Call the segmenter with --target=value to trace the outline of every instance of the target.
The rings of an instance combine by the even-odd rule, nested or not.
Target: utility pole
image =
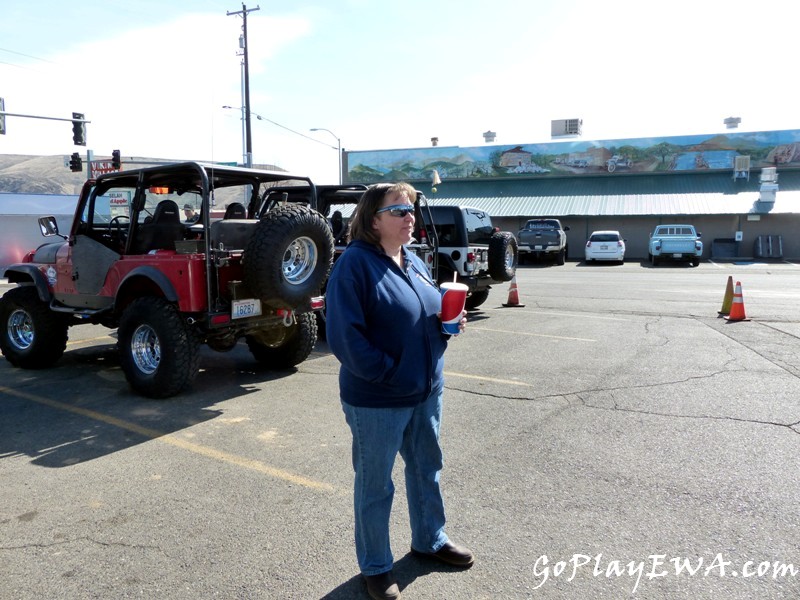
[[[249,90],[249,70],[248,53],[247,30],[247,13],[260,10],[259,6],[249,10],[243,2],[241,11],[227,12],[227,16],[236,15],[242,15],[243,19],[243,54],[244,76],[244,109],[245,113],[246,167],[252,167],[252,143]]]

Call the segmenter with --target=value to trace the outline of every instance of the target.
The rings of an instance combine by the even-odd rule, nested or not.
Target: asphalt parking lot
[[[506,308],[509,286],[496,286],[481,309],[470,314],[467,331],[449,344],[442,441],[446,462],[442,477],[451,538],[474,549],[477,564],[467,572],[431,564],[410,555],[401,460],[396,469],[397,496],[392,521],[395,571],[407,599],[797,598],[800,594],[800,380],[800,265],[785,262],[649,267],[643,263],[589,266],[573,261],[561,267],[521,266],[516,279],[521,307]],[[112,332],[96,325],[73,328],[66,354],[55,369],[22,372],[0,358],[0,598],[317,599],[367,598],[353,553],[350,437],[338,401],[336,361],[323,342],[296,371],[275,373],[259,369],[241,345],[225,355],[204,349],[202,370],[191,392],[162,402],[132,396],[119,369]],[[748,321],[730,323],[719,317],[728,276],[741,283]]]

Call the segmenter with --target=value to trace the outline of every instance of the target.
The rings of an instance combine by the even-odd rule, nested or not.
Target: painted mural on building
[[[534,144],[461,147],[456,146],[364,151],[345,151],[344,156],[346,182],[351,183],[369,183],[386,181],[430,179],[435,169],[442,180],[448,179],[538,177],[683,171],[732,170],[736,164],[736,156],[749,157],[750,169],[759,169],[766,166],[800,167],[800,130],[752,132],[591,141],[576,140]]]

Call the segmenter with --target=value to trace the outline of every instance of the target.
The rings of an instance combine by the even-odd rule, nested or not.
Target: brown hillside
[[[0,154],[0,193],[57,194],[77,195],[87,178],[87,166],[84,160],[82,173],[73,173],[64,163],[65,155],[43,156]],[[126,166],[126,162],[130,162],[130,168],[137,168],[153,162],[171,162],[165,159],[133,157],[123,157],[123,170]],[[255,165],[259,168],[280,171],[284,170],[272,165]],[[98,156],[97,160],[110,160],[110,157]]]

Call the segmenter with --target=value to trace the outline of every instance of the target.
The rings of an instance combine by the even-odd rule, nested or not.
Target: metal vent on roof
[[[551,120],[551,137],[576,136],[580,136],[582,132],[582,119],[563,119],[559,120]]]
[[[774,167],[766,167],[762,169],[760,176],[760,192],[759,201],[763,203],[775,203],[776,195],[779,186],[777,182],[778,178],[777,169]]]
[[[734,174],[733,176],[734,180],[739,179],[747,179],[749,182],[749,177],[751,157],[748,155],[737,155],[734,160]]]
[[[765,183],[776,183],[778,179],[777,168],[775,167],[764,167],[761,171],[760,178],[760,182]]]

